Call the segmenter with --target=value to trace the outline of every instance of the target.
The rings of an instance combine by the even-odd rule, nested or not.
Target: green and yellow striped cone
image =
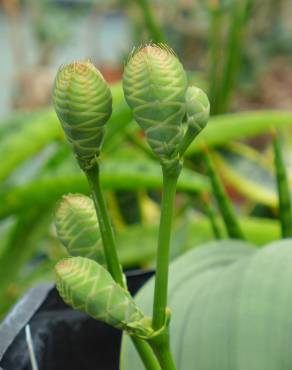
[[[55,224],[58,238],[68,251],[69,255],[85,257],[92,259],[105,266],[106,265],[105,260],[102,241],[98,223],[93,202],[90,197],[80,194],[68,194],[70,195],[63,196],[57,207],[55,214]]]
[[[185,72],[182,65],[172,51],[165,46],[152,44],[139,49],[133,53],[129,59],[124,71],[123,80],[124,95],[128,104],[133,111],[134,117],[137,122],[144,132],[150,146],[162,162],[171,160],[177,156],[178,147],[183,135],[182,120],[185,114],[185,94],[187,86],[187,81]]]
[[[148,317],[147,319],[131,297],[129,293],[114,281],[109,272],[96,262],[86,258],[80,257],[72,257],[63,260],[58,263],[55,268],[58,291],[65,302],[74,308],[84,312],[95,319],[100,320],[116,328],[125,330],[130,334],[134,334],[143,338],[147,338],[153,334]]]
[[[101,74],[89,61],[73,63],[63,66],[59,70],[56,77],[53,90],[53,100],[55,109],[58,117],[61,123],[68,141],[72,144],[73,150],[82,168],[86,169],[91,167],[94,157],[99,155],[101,145],[104,135],[104,126],[111,114],[112,110],[112,99],[111,92],[106,82]]]

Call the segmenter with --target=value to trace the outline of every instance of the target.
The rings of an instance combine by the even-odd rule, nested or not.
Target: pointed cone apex
[[[182,122],[185,112],[185,94],[187,85],[186,74],[180,62],[171,49],[164,45],[158,45],[152,44],[139,49],[132,53],[125,68],[123,79],[123,87],[126,100],[133,111],[135,119],[145,133],[149,144],[157,155],[162,159],[171,159],[176,153],[177,149],[182,137]]]
[[[55,267],[57,284],[57,288],[63,300],[74,308],[84,312],[96,319],[104,322],[114,327],[128,331],[130,334],[134,333],[139,336],[144,337],[150,336],[153,332],[150,326],[145,325],[146,320],[143,314],[137,306],[127,291],[117,284],[113,279],[107,270],[97,263],[89,259],[80,257],[73,257],[62,260]]]
[[[70,194],[63,197],[57,207],[55,214],[55,224],[58,238],[65,247],[71,256],[77,256],[86,257],[94,260],[104,266],[105,266],[105,259],[103,251],[103,246],[100,232],[94,206],[92,199],[82,194]]]
[[[100,73],[89,61],[72,63],[61,67],[58,72],[54,83],[53,94],[53,98],[54,106],[67,138],[72,145],[74,151],[78,159],[86,162],[99,155],[101,145],[104,134],[104,126],[111,114],[112,108],[112,99],[109,87]]]

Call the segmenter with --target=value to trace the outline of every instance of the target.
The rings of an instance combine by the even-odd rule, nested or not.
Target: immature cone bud
[[[71,256],[80,256],[92,259],[105,266],[105,259],[103,251],[103,246],[98,223],[93,202],[89,197],[81,194],[70,194],[63,197],[58,206],[55,213],[55,222],[58,239],[65,247]]]
[[[72,257],[60,261],[56,266],[57,289],[64,301],[75,309],[85,312],[92,317],[102,321],[110,325],[147,338],[154,331],[145,324],[145,317],[127,291],[115,282],[107,270],[97,263],[89,259],[80,257]]]
[[[89,61],[72,63],[60,68],[56,77],[53,90],[53,99],[56,112],[64,130],[67,138],[71,144],[79,162],[84,167],[90,166],[93,158],[99,155],[101,145],[104,134],[104,126],[111,114],[112,108],[112,99],[110,89],[99,71],[98,71]]]
[[[199,88],[194,86],[190,86],[187,90],[186,95],[186,106],[187,120],[188,126],[199,133],[206,125],[208,121],[210,113],[210,105],[208,97],[204,91]]]
[[[148,141],[154,152],[162,159],[171,159],[176,155],[179,144],[182,138],[182,122],[185,112],[185,94],[187,85],[186,74],[181,64],[172,51],[165,46],[148,45],[134,53],[130,58],[126,66],[123,78],[123,84],[124,94],[127,102],[133,111],[134,117],[137,122],[145,133]]]

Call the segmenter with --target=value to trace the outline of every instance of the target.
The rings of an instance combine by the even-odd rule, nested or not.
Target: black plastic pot
[[[78,311],[73,310],[62,301],[53,284],[41,284],[29,290],[14,307],[0,326],[0,370],[31,370],[31,366],[24,328],[29,323],[39,370],[118,370],[121,332],[103,323],[97,321]],[[126,273],[130,294],[135,294],[140,287],[153,275],[153,271],[142,272],[137,270]]]

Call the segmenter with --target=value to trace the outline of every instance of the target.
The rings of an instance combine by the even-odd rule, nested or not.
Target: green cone
[[[56,265],[56,269],[57,288],[64,301],[75,309],[85,312],[92,317],[117,328],[122,329],[139,336],[146,337],[150,336],[153,331],[150,326],[146,324],[147,320],[135,303],[127,291],[115,282],[107,270],[97,263],[89,259],[81,257],[71,257],[61,261]]]
[[[89,197],[81,194],[70,194],[63,197],[59,203],[55,213],[55,222],[58,239],[65,247],[71,256],[78,256],[90,258],[105,266],[105,259],[103,251],[103,246],[98,223],[93,202]]]
[[[208,97],[204,91],[199,88],[194,86],[190,86],[187,90],[186,95],[186,104],[187,122],[188,126],[198,133],[205,127],[209,119],[210,111],[210,105]]]
[[[187,149],[196,137],[202,130],[206,125],[208,121],[210,113],[210,105],[208,97],[203,90],[194,86],[191,86],[187,88],[185,99],[186,108],[187,124],[187,129],[179,149],[181,155],[183,155]]]
[[[127,102],[133,111],[134,117],[137,122],[145,133],[147,139],[149,144],[162,161],[171,159],[176,156],[183,133],[182,126],[182,120],[185,114],[185,95],[187,84],[186,74],[181,64],[172,51],[165,46],[153,44],[143,47],[132,54],[125,68],[123,79],[123,84],[124,94]]]
[[[90,167],[93,158],[99,155],[101,145],[104,134],[104,126],[111,114],[112,108],[112,99],[110,89],[99,71],[98,71],[89,61],[72,63],[60,68],[56,77],[53,90],[53,100],[56,112],[64,130],[66,136],[72,146],[80,165],[84,168]]]

